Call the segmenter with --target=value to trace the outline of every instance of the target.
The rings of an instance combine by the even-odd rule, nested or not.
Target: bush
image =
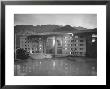
[[[20,48],[21,49],[17,49],[16,52],[16,59],[27,59],[29,57],[29,53],[25,50]]]

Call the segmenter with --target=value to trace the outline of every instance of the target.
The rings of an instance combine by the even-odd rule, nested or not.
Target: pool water
[[[35,60],[31,59],[23,60],[16,61],[14,64],[14,75],[17,76],[95,76],[97,75],[96,64],[95,66],[96,62],[87,62],[83,59],[79,58],[73,58],[70,60],[66,58],[53,58],[51,59],[39,59]]]

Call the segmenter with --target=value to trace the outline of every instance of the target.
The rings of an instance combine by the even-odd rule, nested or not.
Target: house
[[[31,53],[40,53],[51,54],[58,57],[71,55],[72,56],[86,56],[86,55],[88,52],[89,51],[87,47],[88,47],[88,43],[92,42],[91,43],[95,41],[97,37],[96,38],[97,33],[97,29],[80,30],[78,30],[78,28],[71,27],[70,25],[63,26],[53,25],[41,25],[36,26],[20,25],[16,25],[15,27],[15,31],[16,37],[20,37],[18,38],[19,42],[19,48],[22,48],[27,51]]]

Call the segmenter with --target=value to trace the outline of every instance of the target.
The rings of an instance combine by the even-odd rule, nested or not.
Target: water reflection
[[[89,66],[87,63],[83,62],[76,62],[65,59],[51,59],[35,60],[30,59],[22,62],[15,62],[14,69],[15,76],[83,76],[96,75],[96,70],[95,72],[94,67]]]

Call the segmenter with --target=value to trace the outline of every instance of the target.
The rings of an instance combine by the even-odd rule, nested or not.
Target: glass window
[[[75,37],[76,38],[78,38],[77,34]]]
[[[67,45],[70,46],[70,44]]]
[[[80,50],[83,50],[83,48],[80,48]]]
[[[71,42],[74,42],[74,40],[71,40]]]
[[[80,42],[84,42],[84,40],[80,40]]]
[[[80,44],[80,46],[84,46],[84,44]]]
[[[72,51],[74,51],[74,48],[71,48]]]
[[[78,44],[75,44],[75,46],[78,46]]]
[[[62,49],[57,49],[57,54],[62,54]]]
[[[82,54],[82,52],[79,53]]]
[[[75,41],[78,42],[78,40]]]
[[[58,46],[62,46],[61,40],[57,40],[57,44]]]

